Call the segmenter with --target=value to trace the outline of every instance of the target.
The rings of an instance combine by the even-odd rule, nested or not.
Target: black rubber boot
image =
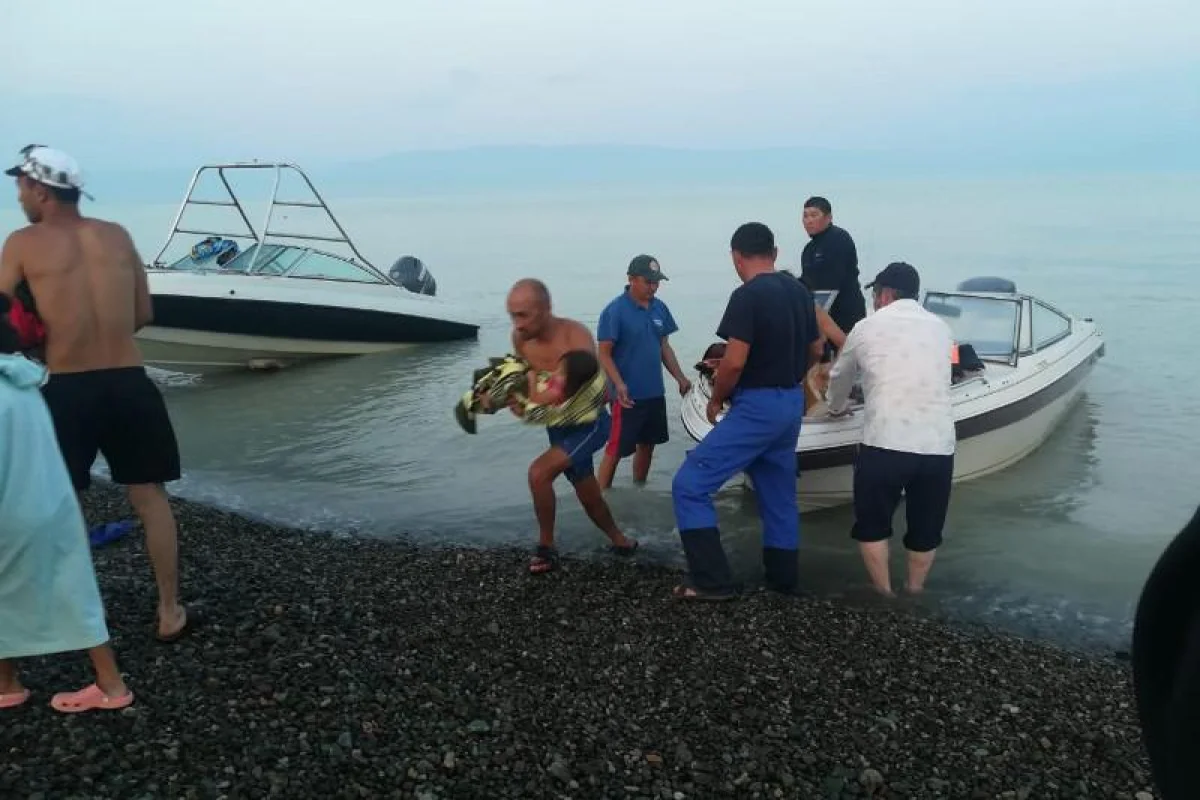
[[[698,591],[720,593],[731,593],[735,591],[732,572],[720,539],[720,534],[718,528],[703,528],[680,531],[680,535],[683,548],[689,569],[692,587]]]
[[[796,594],[798,590],[798,551],[778,548],[763,547],[763,560],[765,575],[765,585],[769,590],[786,594]]]

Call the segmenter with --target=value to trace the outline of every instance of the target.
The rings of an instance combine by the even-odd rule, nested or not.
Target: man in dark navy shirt
[[[810,197],[804,204],[802,220],[805,230],[811,238],[802,251],[801,260],[801,280],[813,291],[837,290],[838,294],[829,310],[829,315],[844,334],[848,335],[855,323],[866,316],[865,298],[860,286],[857,253],[853,239],[846,230],[833,224],[831,204],[824,197]]]
[[[796,589],[799,524],[796,446],[806,403],[802,383],[810,364],[819,359],[822,350],[811,292],[799,281],[774,269],[777,252],[772,231],[763,224],[752,222],[738,228],[731,240],[732,261],[743,284],[732,292],[716,334],[726,341],[726,349],[716,373],[707,415],[714,427],[688,455],[676,475],[672,487],[675,514],[690,573],[689,585],[676,587],[675,596],[684,599],[728,599],[734,596],[732,573],[721,543],[712,496],[732,475],[745,470],[756,491],[763,528],[763,558],[768,588],[789,593]],[[732,401],[728,412],[718,423],[717,418],[726,400]]]
[[[610,488],[619,459],[634,454],[633,480],[640,484],[647,480],[654,447],[670,440],[662,368],[666,368],[676,380],[681,396],[689,391],[692,385],[679,365],[668,338],[678,327],[668,307],[656,295],[660,282],[667,280],[654,256],[642,254],[635,257],[627,268],[628,283],[621,295],[610,302],[601,313],[598,324],[599,359],[611,382],[612,392],[610,437],[599,470],[601,488]]]

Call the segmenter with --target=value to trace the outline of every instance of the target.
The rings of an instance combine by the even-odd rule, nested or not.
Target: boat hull
[[[149,273],[154,321],[136,334],[145,360],[155,366],[216,368],[277,367],[314,359],[361,355],[424,344],[476,338],[478,326],[466,321],[438,301],[388,285],[247,276],[179,274],[157,271]]]
[[[167,368],[201,368],[206,371],[244,369],[272,369],[320,359],[355,356],[413,347],[412,343],[384,343],[253,336],[147,325],[136,337],[144,360],[151,365]]]
[[[976,479],[1008,468],[1026,457],[1043,444],[1082,395],[1093,363],[1090,359],[1077,367],[1078,371],[1062,380],[1069,383],[1059,384],[1063,391],[1046,397],[1046,402],[1002,425],[990,426],[976,433],[971,431],[972,421],[968,419],[958,423],[959,434],[954,461],[953,481],[957,483]],[[852,502],[853,471],[852,460],[848,463],[822,466],[819,461],[805,469],[806,454],[802,453],[798,456],[797,495],[802,513],[845,505]],[[850,460],[857,446],[847,448]],[[1005,406],[998,413],[1010,411],[1014,406]]]

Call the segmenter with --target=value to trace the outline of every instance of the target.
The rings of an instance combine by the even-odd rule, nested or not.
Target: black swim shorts
[[[180,457],[176,438],[162,394],[141,366],[52,374],[42,391],[55,426],[58,442],[76,491],[83,491],[90,486],[90,470],[98,453],[103,454],[114,482],[122,485],[157,484],[178,480],[181,475]]]

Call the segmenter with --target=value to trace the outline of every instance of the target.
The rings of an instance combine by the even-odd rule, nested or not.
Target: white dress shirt
[[[897,451],[924,454],[947,455],[955,453],[956,435],[950,396],[953,337],[949,326],[940,318],[921,307],[915,300],[904,299],[894,301],[856,323],[850,332],[831,370],[827,396],[830,413],[844,412],[855,377],[860,375],[864,397],[863,444]]]

